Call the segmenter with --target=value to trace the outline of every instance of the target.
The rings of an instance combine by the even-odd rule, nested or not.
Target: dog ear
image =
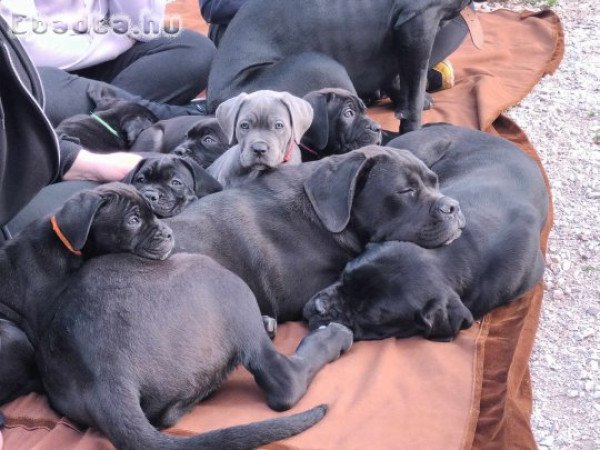
[[[194,180],[194,190],[197,197],[200,198],[213,193],[221,191],[223,189],[222,185],[194,160],[190,158],[180,158],[182,162],[190,171]]]
[[[113,89],[111,89],[109,85],[105,83],[97,82],[99,83],[94,83],[88,88],[87,93],[89,98],[94,102],[96,106],[95,110],[104,110],[109,108],[113,105],[117,98]]]
[[[329,139],[329,120],[328,107],[330,99],[330,95],[319,91],[312,91],[303,97],[311,106],[313,110],[313,119],[311,125],[303,137],[310,142],[307,144],[316,150],[322,150],[327,146]]]
[[[233,144],[235,139],[235,130],[239,111],[245,100],[248,94],[244,92],[235,97],[225,101],[218,106],[215,115],[230,145]]]
[[[430,340],[443,341],[449,341],[453,340],[461,329],[468,328],[473,322],[473,316],[455,293],[453,293],[446,302],[438,299],[433,299],[427,302],[423,309],[416,314],[415,319],[417,326],[423,331],[423,336]]]
[[[132,184],[136,174],[142,167],[145,163],[147,159],[148,158],[142,158],[136,165],[121,181],[123,183],[128,184]]]
[[[292,95],[287,92],[280,92],[280,99],[288,109],[291,118],[292,132],[292,138],[295,143],[299,143],[302,137],[312,124],[313,120],[313,110],[309,102],[303,99]]]
[[[63,206],[58,210],[54,216],[59,229],[75,250],[81,250],[84,246],[87,240],[92,223],[98,210],[105,200],[98,192],[91,190],[87,190],[79,193],[67,200]]]
[[[360,152],[345,154],[341,162],[339,157],[331,157],[324,161],[318,168],[304,183],[304,189],[317,215],[326,228],[334,234],[343,231],[349,222],[351,209],[358,179],[370,158]]]
[[[121,128],[125,135],[127,147],[131,147],[134,143],[139,135],[145,130],[153,125],[154,122],[148,117],[143,117],[140,116],[132,118],[127,118],[122,121]]]

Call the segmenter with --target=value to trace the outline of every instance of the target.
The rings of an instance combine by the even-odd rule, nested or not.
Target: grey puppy
[[[410,241],[426,247],[435,247],[449,243],[460,235],[465,220],[457,202],[439,192],[436,175],[409,152],[370,146],[352,152],[294,166],[285,165],[237,188],[228,189],[206,197],[188,207],[182,214],[167,220],[177,236],[176,251],[206,254],[240,276],[250,287],[256,296],[262,312],[280,321],[301,319],[303,306],[316,292],[336,282],[346,263],[360,255],[367,243],[394,240]]]
[[[248,287],[236,276],[203,255],[177,255],[165,261],[152,261],[145,258],[165,260],[173,247],[171,230],[155,218],[142,196],[129,186],[113,184],[95,191],[87,191],[68,201],[55,216],[53,229],[47,219],[34,223],[0,252],[0,272],[11,288],[0,294],[0,304],[25,331],[33,346],[45,389],[54,408],[79,423],[100,429],[121,449],[251,448],[294,435],[322,419],[326,409],[323,405],[288,417],[214,431],[191,438],[183,439],[160,433],[155,427],[169,427],[197,402],[215,390],[233,368],[241,362],[253,373],[257,382],[265,392],[267,403],[276,410],[288,409],[300,399],[318,370],[350,347],[353,338],[346,327],[335,324],[321,329],[305,338],[291,357],[278,354],[265,332],[256,302]],[[16,267],[20,269],[21,277],[10,277]]]
[[[309,103],[286,92],[277,92],[264,90],[249,94],[243,93],[221,104],[216,112],[216,116],[230,143],[235,145],[228,150],[207,169],[224,187],[238,184],[261,173],[275,168],[284,163],[291,164],[298,164],[302,161],[298,143],[313,121],[313,112]]]
[[[426,249],[407,242],[391,242],[369,246],[366,252],[346,266],[339,282],[318,293],[305,307],[304,315],[313,328],[332,322],[344,323],[354,331],[356,339],[377,339],[418,335],[437,340],[452,340],[462,328],[467,327],[495,307],[506,304],[522,295],[540,281],[544,268],[544,258],[540,248],[540,233],[547,219],[549,196],[540,170],[534,160],[508,141],[482,132],[446,125],[434,125],[405,135],[391,142],[392,146],[409,149],[439,175],[442,192],[460,200],[468,224],[461,238],[450,245],[434,249]]]

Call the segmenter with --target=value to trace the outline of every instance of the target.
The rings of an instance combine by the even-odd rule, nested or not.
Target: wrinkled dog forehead
[[[280,99],[267,96],[257,97],[252,100],[246,100],[242,105],[238,114],[237,123],[238,123],[242,120],[251,120],[254,124],[259,126],[263,125],[265,126],[269,125],[269,122],[276,120],[282,120],[288,124],[291,123],[290,113],[287,107]]]

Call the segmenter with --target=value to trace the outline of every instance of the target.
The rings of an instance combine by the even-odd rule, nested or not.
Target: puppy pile
[[[276,49],[286,57],[267,64],[257,44],[279,32],[266,24],[247,26],[259,5],[279,11],[281,0],[259,0],[242,9],[220,46],[208,91],[209,108],[216,116],[189,116],[160,121],[139,105],[115,98],[110,92],[90,93],[98,108],[92,115],[67,119],[58,129],[93,151],[126,150],[142,153],[145,157],[124,180],[73,196],[56,214],[35,222],[0,250],[0,274],[9,284],[0,294],[0,358],[8,363],[0,366],[0,404],[31,391],[44,392],[56,410],[79,423],[101,429],[118,448],[146,449],[185,448],[252,448],[297,434],[324,418],[325,404],[295,415],[211,432],[185,439],[160,433],[218,387],[239,363],[248,369],[264,392],[266,404],[278,411],[289,409],[303,396],[317,372],[349,349],[353,341],[416,336],[447,341],[494,308],[515,300],[535,285],[544,273],[539,234],[547,218],[549,199],[538,165],[510,142],[484,133],[441,123],[420,128],[420,114],[423,104],[423,66],[404,59],[426,59],[433,40],[429,28],[457,14],[469,1],[449,0],[420,8],[407,8],[398,0],[379,0],[364,18],[377,33],[360,44],[379,51],[361,78],[356,62],[336,57],[318,46],[299,50],[292,44]],[[361,97],[384,88],[396,106],[403,134],[382,147],[382,128],[368,117]],[[311,330],[290,357],[276,351],[266,331],[274,332],[277,321],[306,320]],[[382,41],[389,20],[380,10],[393,8],[395,42]],[[343,30],[330,13],[312,30]],[[401,48],[398,65],[386,61]],[[404,43],[413,32],[423,38],[417,42]],[[278,21],[290,20],[281,8]],[[328,8],[342,7],[334,0]]]

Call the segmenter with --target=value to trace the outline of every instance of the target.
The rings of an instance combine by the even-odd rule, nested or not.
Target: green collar
[[[90,116],[91,117],[99,123],[113,135],[118,138],[121,139],[121,137],[117,131],[109,124],[104,120],[93,112],[92,113],[91,111]]]

